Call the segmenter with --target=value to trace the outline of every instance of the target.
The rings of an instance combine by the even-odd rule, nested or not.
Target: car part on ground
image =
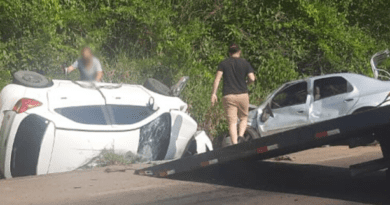
[[[50,87],[52,84],[52,82],[50,81],[44,76],[38,73],[30,71],[18,71],[13,74],[14,79],[13,82],[13,83],[29,87],[36,88],[43,88]]]

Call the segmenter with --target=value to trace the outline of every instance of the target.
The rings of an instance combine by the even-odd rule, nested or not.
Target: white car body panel
[[[206,152],[210,150],[213,150],[213,148],[212,144],[207,135],[204,131],[198,131],[195,135],[195,137],[197,145],[197,151],[198,153],[202,153]]]
[[[182,115],[182,113],[178,111],[173,111],[171,112],[172,126],[170,144],[169,143],[168,151],[166,157],[166,159],[180,158],[182,156],[178,156],[183,152],[186,147],[187,143],[188,140],[186,136],[193,136],[195,133],[197,129],[196,123],[190,116],[186,115]]]
[[[22,86],[13,84],[9,84],[3,88],[0,94],[0,123],[2,120],[4,115],[4,111],[8,110],[12,110],[13,106],[17,103],[18,100],[20,100],[20,96],[24,96],[26,88]]]
[[[48,173],[53,173],[71,171],[76,169],[86,164],[101,153],[106,150],[113,150],[119,154],[123,154],[129,151],[133,153],[137,152],[139,137],[139,130],[124,132],[96,132],[82,131],[62,130],[58,129],[56,132],[55,142],[53,148],[53,152],[51,156],[50,164]]]
[[[15,136],[17,131],[17,126],[14,125],[19,125],[22,121],[27,115],[26,113],[22,113],[19,115],[14,117],[12,122],[9,122],[10,124],[9,136],[4,136],[5,138],[5,142],[3,147],[1,147],[1,153],[3,153],[0,161],[4,162],[1,167],[0,170],[6,178],[10,178],[12,177],[10,168],[12,151],[13,146],[15,137],[7,137],[10,136]]]
[[[49,173],[49,169],[50,163],[52,159],[53,148],[55,144],[55,132],[56,132],[54,124],[50,122],[50,123],[43,138],[39,155],[38,162],[37,171],[37,175],[41,175]],[[52,156],[50,158],[46,157],[48,156]],[[59,160],[58,163],[62,163]]]
[[[84,82],[74,82],[63,80],[53,80],[53,85],[47,88],[31,88],[13,84],[8,85],[1,91],[0,100],[0,118],[2,125],[0,132],[0,172],[7,178],[11,178],[11,160],[18,129],[23,121],[30,116],[38,116],[45,121],[47,127],[40,144],[36,168],[37,175],[75,170],[88,164],[105,150],[113,151],[119,154],[124,154],[128,152],[143,155],[145,150],[140,150],[141,130],[145,127],[156,129],[160,129],[155,120],[166,114],[170,116],[169,140],[166,153],[160,160],[168,160],[183,157],[192,141],[198,146],[196,151],[207,151],[212,150],[212,143],[205,133],[195,136],[197,132],[197,124],[186,112],[187,104],[177,97],[164,96],[151,91],[139,85],[117,85],[106,83],[96,83],[95,86],[101,86],[100,91],[92,87],[90,83]],[[130,124],[111,123],[103,124],[87,124],[78,122],[63,115],[60,110],[64,108],[76,108],[84,106],[107,106],[105,105],[126,106],[140,106],[144,108],[149,107],[155,111],[143,119]],[[35,107],[19,114],[12,110],[17,102],[23,98],[31,99],[41,102],[41,106]],[[150,146],[158,146],[156,141],[152,142],[154,136],[147,136],[142,142],[144,146],[151,139]],[[107,119],[112,117],[104,115]],[[159,133],[158,130],[152,133]],[[153,127],[153,123],[158,126]]]

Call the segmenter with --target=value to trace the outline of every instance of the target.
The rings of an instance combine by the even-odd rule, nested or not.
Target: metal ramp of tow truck
[[[135,174],[159,177],[165,177],[176,174],[203,168],[204,167],[240,160],[262,160],[318,147],[341,141],[358,137],[365,133],[368,135],[372,133],[384,133],[385,130],[390,131],[390,106],[383,106],[385,107],[376,108],[363,112],[313,124],[301,127],[284,132],[257,139],[251,141],[219,149],[190,157],[182,158],[135,171]],[[389,156],[385,156],[385,158],[351,166],[351,174],[355,175],[381,169],[388,168],[390,164]]]

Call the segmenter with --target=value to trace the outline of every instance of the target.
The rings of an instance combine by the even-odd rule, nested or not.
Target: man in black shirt
[[[242,52],[236,44],[229,45],[229,51],[230,57],[226,59],[219,64],[218,69],[214,83],[211,99],[212,107],[218,100],[216,93],[221,79],[223,76],[223,103],[229,126],[229,132],[233,144],[237,144],[238,141],[242,141],[247,125],[247,121],[249,106],[249,99],[247,85],[255,81],[254,71],[250,63],[240,57]],[[237,116],[240,120],[239,125],[239,133],[237,133]]]

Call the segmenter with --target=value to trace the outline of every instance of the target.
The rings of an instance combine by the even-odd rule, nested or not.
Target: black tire
[[[214,137],[213,143],[213,147],[214,149],[218,149],[226,147],[232,145],[231,141],[229,137],[229,135],[226,131],[226,133],[222,133],[222,134],[215,138]]]
[[[197,144],[195,138],[192,138],[188,144],[182,157],[183,159],[183,157],[187,157],[192,156],[198,154],[197,151]]]
[[[164,85],[164,84],[157,80],[152,78],[148,78],[144,83],[144,85],[143,86],[148,89],[159,94],[167,96],[171,96],[171,92],[168,86]]]
[[[43,88],[50,87],[52,84],[53,83],[46,78],[46,77],[38,73],[30,71],[19,71],[13,74],[14,80],[13,78],[13,83],[21,85],[28,87],[39,88]]]
[[[214,149],[218,149],[226,147],[232,145],[231,139],[230,138],[229,133],[223,133],[216,138],[214,139],[213,144]],[[252,140],[257,139],[261,137],[259,133],[252,127],[248,127],[245,132],[244,135],[245,142],[248,142]]]
[[[248,127],[245,132],[244,137],[246,142],[256,139],[260,138],[261,137],[259,133],[252,127]]]

